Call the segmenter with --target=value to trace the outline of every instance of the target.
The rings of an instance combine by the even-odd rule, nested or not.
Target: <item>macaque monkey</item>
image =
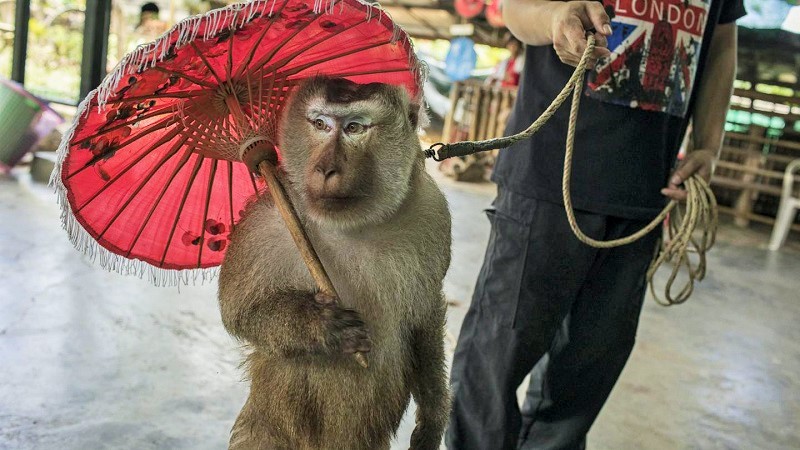
[[[388,448],[412,396],[418,405],[415,428],[411,440],[411,449],[438,449],[448,415],[449,400],[443,347],[446,306],[441,290],[450,259],[450,215],[444,196],[424,169],[424,158],[416,132],[419,108],[411,102],[403,88],[380,84],[359,85],[343,79],[313,78],[300,87],[285,110],[279,129],[279,147],[287,192],[340,298],[319,294],[285,225],[266,195],[251,203],[235,230],[219,278],[219,297],[222,319],[227,330],[252,350],[245,363],[251,383],[249,396],[233,427],[230,449],[282,449],[371,450]],[[368,356],[369,368],[360,367],[352,355],[358,351]]]

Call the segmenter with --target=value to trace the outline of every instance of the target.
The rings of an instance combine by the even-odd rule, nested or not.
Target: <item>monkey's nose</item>
[[[316,171],[324,176],[324,178],[326,181],[338,174],[338,172],[337,168],[328,166],[329,167],[319,165],[317,166],[316,167]]]

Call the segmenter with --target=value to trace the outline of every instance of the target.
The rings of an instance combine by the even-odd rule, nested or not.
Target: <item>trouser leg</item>
[[[547,357],[533,372],[522,411],[523,421],[520,445],[521,449],[584,449],[586,435],[617,380],[632,350],[646,285],[645,275],[654,252],[658,236],[656,232],[635,243],[622,247],[600,251],[570,312],[562,324]],[[644,226],[640,222],[609,218],[606,239],[612,239],[629,234]]]
[[[463,323],[456,350],[451,375],[453,404],[446,441],[450,450],[502,450],[516,448],[521,424],[516,389],[534,365],[549,348],[556,332],[578,294],[597,251],[578,242],[572,235],[561,206],[532,200],[500,192],[496,204],[496,214],[491,214],[492,232],[484,261],[469,310]],[[605,221],[603,216],[580,214],[581,225],[590,232],[602,234]]]

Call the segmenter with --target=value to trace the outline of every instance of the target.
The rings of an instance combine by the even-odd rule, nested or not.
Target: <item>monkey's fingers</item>
[[[355,353],[354,356],[355,360],[365,369],[369,367],[367,359],[365,355],[361,353]]]
[[[337,303],[337,298],[324,292],[319,292],[315,294],[314,298],[316,302],[322,305],[332,305]]]
[[[361,329],[352,328],[345,331],[342,341],[342,351],[345,353],[368,353],[372,347],[372,342],[365,329],[361,328]]]

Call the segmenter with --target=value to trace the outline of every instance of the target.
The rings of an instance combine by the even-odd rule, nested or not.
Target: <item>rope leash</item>
[[[666,306],[683,303],[688,299],[693,291],[695,281],[702,281],[706,272],[706,253],[714,244],[718,222],[718,213],[716,199],[707,182],[696,174],[684,182],[687,193],[686,205],[683,209],[676,200],[671,200],[657,217],[640,230],[626,237],[605,241],[593,239],[582,232],[576,220],[570,193],[572,165],[576,124],[581,98],[581,89],[588,62],[595,48],[595,37],[590,34],[587,38],[587,46],[578,65],[565,86],[544,112],[526,129],[516,135],[474,142],[469,141],[450,144],[436,143],[424,152],[426,156],[438,161],[457,156],[464,156],[478,152],[508,147],[517,142],[530,138],[547,122],[572,93],[572,98],[565,152],[562,194],[568,221],[573,232],[580,241],[595,248],[612,248],[632,243],[642,238],[668,219],[667,236],[647,270],[647,279],[652,295],[659,304]],[[666,262],[671,262],[673,267],[664,289],[663,299],[655,292],[654,273]],[[678,293],[673,296],[673,287],[681,271],[682,266],[686,268],[687,280]],[[703,228],[698,240],[694,238],[694,232],[700,224]],[[697,254],[697,261],[693,263],[690,257],[691,252]]]

